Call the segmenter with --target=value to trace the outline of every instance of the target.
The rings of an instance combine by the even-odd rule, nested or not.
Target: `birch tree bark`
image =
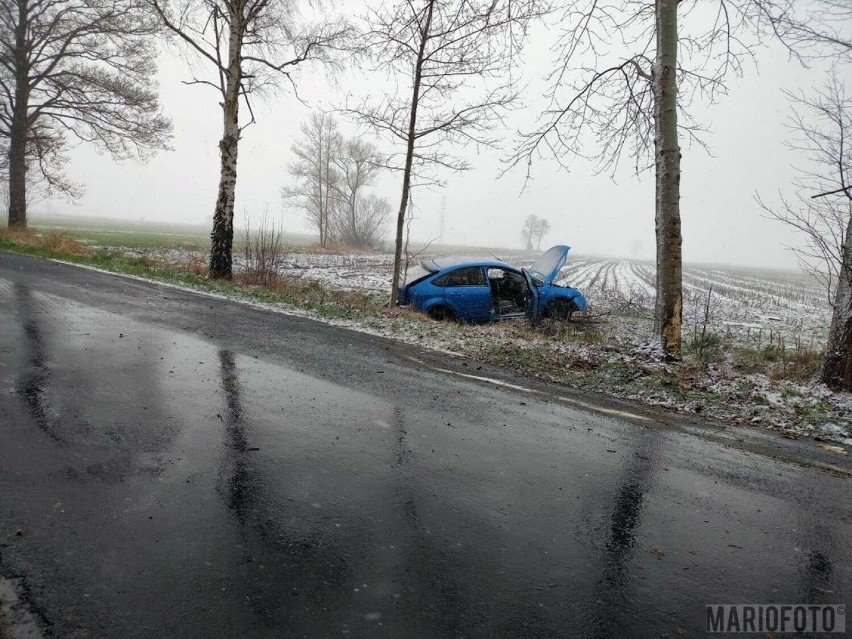
[[[680,203],[680,154],[677,123],[677,58],[678,36],[677,16],[678,0],[656,0],[656,19],[657,53],[653,77],[654,95],[656,194],[656,278],[655,331],[660,336],[662,349],[670,357],[679,360],[681,353],[682,291],[682,249]]]
[[[26,170],[27,117],[29,110],[29,84],[30,66],[26,52],[27,46],[26,35],[29,19],[28,2],[18,1],[18,20],[14,30],[15,46],[12,56],[15,82],[11,121],[9,128],[9,182],[8,193],[9,197],[8,226],[13,227],[25,227],[27,223],[27,215]]]
[[[234,228],[233,223],[235,195],[237,175],[238,146],[240,137],[239,114],[240,89],[242,82],[242,66],[241,59],[242,45],[245,29],[241,14],[236,14],[229,22],[228,63],[224,72],[225,78],[222,107],[223,113],[223,136],[219,143],[220,157],[220,176],[211,237],[211,250],[209,268],[209,278],[214,279],[231,277]]]
[[[835,296],[833,313],[821,376],[821,381],[831,388],[852,391],[852,193],[848,202],[849,216],[842,251],[842,263]]]

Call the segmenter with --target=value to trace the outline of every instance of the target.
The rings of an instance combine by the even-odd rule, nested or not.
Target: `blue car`
[[[454,319],[467,322],[482,322],[526,316],[532,320],[542,318],[567,319],[575,311],[585,310],[587,303],[582,293],[575,288],[554,284],[553,281],[566,261],[569,247],[561,245],[548,249],[529,269],[519,268],[498,260],[481,260],[442,258],[425,260],[410,270],[399,290],[399,304],[425,313],[435,319]]]

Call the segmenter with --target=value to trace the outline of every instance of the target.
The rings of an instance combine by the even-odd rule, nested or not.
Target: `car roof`
[[[481,258],[465,257],[441,257],[439,258],[425,259],[421,261],[420,265],[426,270],[432,273],[451,268],[465,266],[481,266],[497,268],[508,268],[514,270],[519,270],[519,268],[499,260],[485,260]]]

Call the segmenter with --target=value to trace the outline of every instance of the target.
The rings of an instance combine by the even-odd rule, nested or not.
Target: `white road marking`
[[[520,391],[530,394],[549,397],[548,393],[535,389],[513,384],[489,377],[474,375],[428,365],[423,361],[411,356],[404,356],[404,358],[417,363],[434,371],[483,382],[498,386]],[[592,404],[562,396],[551,398],[587,411],[596,412],[623,418],[645,421],[653,421],[651,418],[631,412],[605,408]]]
[[[481,381],[495,385],[529,393],[541,395],[546,395],[542,391],[508,383],[503,381],[492,378],[457,372],[452,370],[433,367],[433,370],[479,381]]]
[[[616,416],[645,421],[653,421],[648,417],[627,411],[623,411],[601,407],[578,400],[571,399],[563,396],[556,398],[563,402],[574,405],[578,407],[592,411],[599,412]]]

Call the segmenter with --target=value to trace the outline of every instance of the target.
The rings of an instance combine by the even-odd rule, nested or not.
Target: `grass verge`
[[[0,229],[0,249],[28,255],[95,267],[106,271],[137,276],[236,298],[289,306],[315,312],[323,317],[353,319],[366,314],[386,313],[381,297],[362,292],[329,289],[314,281],[277,277],[261,286],[249,276],[240,273],[232,280],[208,280],[204,275],[207,267],[196,257],[183,264],[171,264],[145,257],[129,257],[116,251],[94,250],[79,243],[67,235],[53,232],[40,234],[29,230]]]

